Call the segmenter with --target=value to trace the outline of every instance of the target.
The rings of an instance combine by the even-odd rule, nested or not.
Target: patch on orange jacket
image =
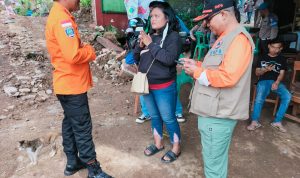
[[[71,27],[67,27],[65,30],[67,36],[70,37],[74,37],[75,35],[74,29]]]

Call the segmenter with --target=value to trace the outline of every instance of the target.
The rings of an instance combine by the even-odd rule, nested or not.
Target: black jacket
[[[182,50],[182,43],[179,34],[173,31],[166,36],[162,49],[160,46],[160,42],[162,38],[162,35],[151,35],[153,43],[149,44],[147,49],[143,49],[136,45],[134,52],[134,57],[139,67],[140,72],[146,73],[152,61],[156,59],[149,72],[147,75],[149,84],[159,84],[168,82],[176,79],[176,64],[175,60],[178,60],[180,54]],[[141,54],[141,50],[148,50],[148,51]]]

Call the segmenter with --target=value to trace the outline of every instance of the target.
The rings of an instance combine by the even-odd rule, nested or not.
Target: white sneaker
[[[146,122],[145,121],[151,120],[151,117],[150,116],[146,116],[143,114],[136,119],[136,123],[140,123],[139,124]]]
[[[177,114],[179,115],[176,115],[176,118],[179,123],[187,122],[186,121],[186,120],[181,114]]]

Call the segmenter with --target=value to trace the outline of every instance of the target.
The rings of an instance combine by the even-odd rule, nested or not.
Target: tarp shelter
[[[95,0],[96,15],[96,19],[97,25],[104,25],[102,26],[112,25],[118,28],[122,29],[126,29],[127,25],[128,19],[130,19],[138,17],[145,19],[147,19],[149,14],[149,7],[148,9],[149,3],[154,0]]]
[[[96,21],[97,25],[107,26],[112,25],[120,29],[126,29],[128,20],[124,3],[124,0],[95,0],[96,17]]]
[[[149,14],[150,12],[149,8],[149,4],[155,0],[124,0],[124,2],[127,12],[128,19],[133,19],[138,17],[142,19],[148,19]]]

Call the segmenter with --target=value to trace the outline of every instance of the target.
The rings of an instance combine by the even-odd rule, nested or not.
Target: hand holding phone
[[[175,62],[179,65],[184,65],[184,61],[182,61],[179,59],[180,60],[175,60]]]
[[[275,65],[273,64],[271,64],[265,67],[267,70],[268,71],[272,71],[274,69]]]

